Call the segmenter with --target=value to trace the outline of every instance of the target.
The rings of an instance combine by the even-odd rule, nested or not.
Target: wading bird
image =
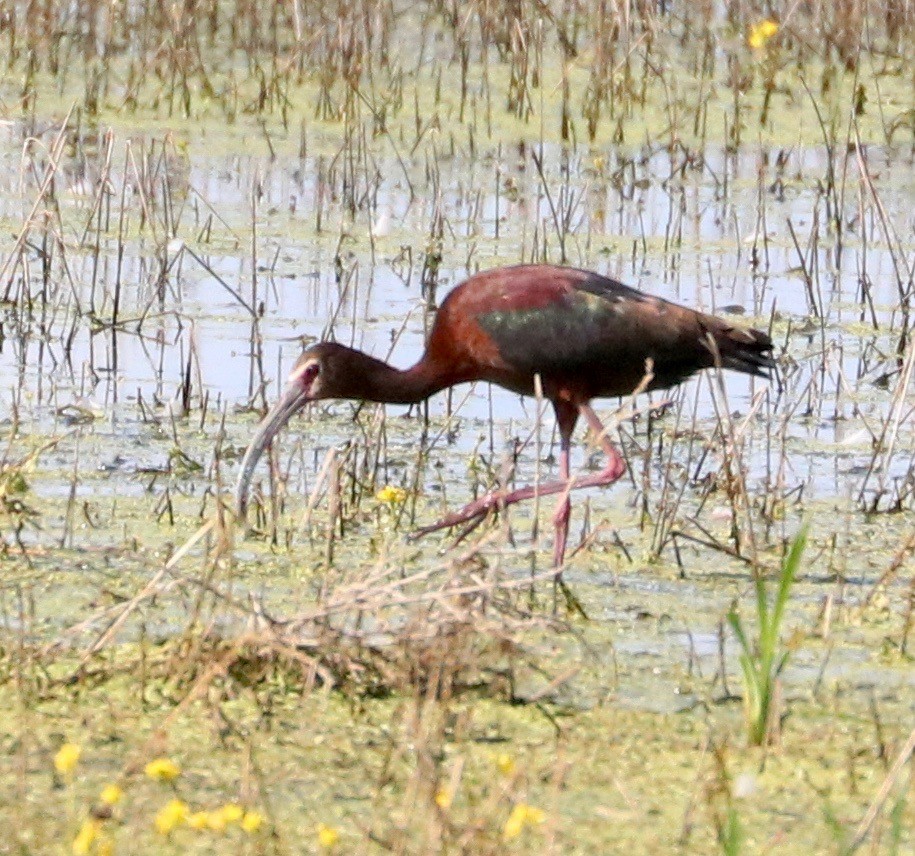
[[[558,569],[563,563],[571,508],[569,495],[572,490],[609,485],[621,477],[626,467],[590,405],[591,399],[673,387],[702,369],[716,366],[766,378],[773,365],[771,337],[757,330],[736,328],[726,321],[649,295],[593,272],[547,265],[520,265],[478,273],[452,289],[437,311],[425,352],[415,365],[403,371],[357,350],[327,341],[308,348],[299,358],[280,397],[257,428],[244,457],[236,489],[236,509],[240,519],[245,516],[249,486],[257,462],[273,438],[307,402],[324,399],[347,399],[399,404],[415,404],[448,387],[465,382],[487,381],[521,394],[533,395],[538,374],[543,396],[553,404],[561,441],[560,479],[509,491],[494,491],[419,531],[419,535],[473,520],[493,509],[538,496],[561,494],[554,516],[554,564]],[[570,443],[579,414],[593,430],[608,458],[601,472],[570,478]]]

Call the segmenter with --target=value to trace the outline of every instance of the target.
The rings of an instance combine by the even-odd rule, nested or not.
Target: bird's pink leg
[[[571,505],[570,492],[567,488],[557,504],[553,517],[554,531],[554,567],[561,567],[563,563],[568,534],[568,530],[571,513]],[[570,436],[562,436],[560,454],[560,481],[568,485],[570,478]]]
[[[568,534],[568,528],[571,514],[570,483],[570,457],[571,441],[579,411],[575,405],[567,402],[553,402],[560,435],[560,483],[567,485],[560,498],[553,515],[554,533],[554,568],[560,568],[563,563]]]
[[[607,463],[601,472],[569,479],[569,445],[576,414],[571,405],[557,405],[557,418],[559,422],[561,435],[565,435],[566,431],[564,426],[568,426],[568,442],[564,439],[560,462],[561,480],[523,487],[512,491],[493,491],[433,524],[416,530],[413,537],[419,537],[443,528],[448,528],[482,517],[495,508],[504,507],[536,497],[565,493],[554,515],[556,542],[554,546],[554,557],[557,567],[561,564],[564,554],[570,511],[570,492],[581,488],[602,487],[611,484],[620,478],[625,471],[625,464],[606,434],[604,427],[589,404],[579,404],[577,409],[595,433],[607,457]]]

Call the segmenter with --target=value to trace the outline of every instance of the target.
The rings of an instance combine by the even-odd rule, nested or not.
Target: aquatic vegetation
[[[749,742],[754,745],[761,745],[773,739],[779,732],[781,711],[780,677],[789,659],[790,650],[783,647],[781,641],[782,625],[786,609],[807,541],[806,523],[793,540],[779,570],[775,594],[771,600],[763,573],[756,570],[754,582],[756,628],[752,637],[735,604],[728,613],[727,618],[740,646],[740,660],[744,689],[744,704]]]

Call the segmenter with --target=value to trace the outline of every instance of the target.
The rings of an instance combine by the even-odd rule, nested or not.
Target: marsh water
[[[411,192],[396,158],[378,162],[371,208],[353,219],[334,198],[327,155],[207,154],[208,144],[189,137],[168,148],[129,134],[112,142],[114,164],[147,145],[167,207],[167,235],[137,234],[137,177],[121,166],[105,172],[110,188],[97,206],[104,137],[88,131],[62,157],[55,191],[65,225],[66,264],[55,270],[54,247],[30,247],[25,254],[33,277],[47,265],[65,280],[32,291],[31,311],[8,305],[2,354],[5,418],[28,436],[66,438],[43,456],[28,481],[43,524],[22,532],[26,544],[113,547],[129,534],[155,543],[181,538],[180,527],[164,523],[161,496],[198,506],[213,483],[215,448],[243,448],[265,401],[270,402],[303,345],[330,336],[406,367],[420,356],[431,311],[450,287],[480,268],[532,260],[561,260],[548,192],[566,194],[570,227],[563,241],[567,263],[591,268],[671,300],[733,316],[736,323],[772,328],[780,363],[779,378],[771,384],[729,374],[722,392],[702,376],[673,395],[674,409],[655,420],[648,440],[643,419],[624,424],[634,478],[606,492],[590,492],[589,517],[609,520],[625,554],[608,539],[595,559],[574,560],[566,578],[599,587],[588,611],[611,622],[625,613],[613,588],[621,584],[674,622],[670,631],[627,632],[616,651],[664,661],[694,656],[715,662],[719,643],[697,644],[692,631],[717,641],[716,613],[733,589],[711,598],[701,619],[695,589],[642,577],[653,529],[638,507],[669,501],[669,464],[691,474],[679,521],[692,518],[726,542],[734,514],[725,501],[699,488],[720,463],[719,448],[699,448],[689,435],[715,436],[723,405],[738,423],[750,412],[743,463],[751,490],[777,492],[785,507],[766,535],[786,537],[806,514],[833,545],[823,580],[845,578],[864,589],[891,559],[895,539],[910,523],[907,511],[886,521],[863,514],[870,501],[909,504],[912,475],[912,402],[907,389],[899,401],[900,344],[907,334],[894,259],[871,212],[861,218],[863,188],[853,151],[838,166],[845,178],[842,214],[831,216],[821,188],[829,159],[821,146],[760,147],[738,156],[708,149],[697,162],[659,147],[574,153],[547,144],[540,156],[555,169],[544,185],[523,149],[506,156],[442,158],[432,194]],[[548,476],[554,464],[552,413],[511,393],[480,384],[432,399],[425,429],[421,412],[389,406],[385,452],[372,475],[378,485],[412,483],[415,447],[424,436],[434,468],[423,472],[421,489],[456,505],[466,500],[480,457],[497,472],[517,456],[516,479]],[[329,450],[353,441],[352,404],[329,404],[296,421],[280,442],[293,510],[302,504]],[[910,234],[914,175],[911,151],[874,146],[865,151],[883,206],[900,235]],[[23,174],[24,125],[10,121],[3,127],[3,219],[14,223],[30,202]],[[300,584],[289,569],[250,580],[269,600],[285,600]],[[682,545],[678,571],[687,578],[714,573],[709,552]],[[425,240],[444,221],[443,258],[424,287]],[[680,706],[682,698],[661,702],[651,680],[634,682],[629,695],[652,707]],[[851,649],[832,656],[829,673],[874,669]],[[894,454],[874,456],[882,426],[897,418]],[[223,484],[231,488],[239,458],[230,454],[220,467]],[[442,503],[420,506],[418,523],[437,516]],[[423,551],[431,562],[445,541],[426,540]],[[106,228],[88,238],[78,233],[101,217]],[[603,402],[602,412],[610,420],[622,402]],[[513,560],[526,569],[529,538]],[[650,457],[652,443],[671,447],[656,459]],[[118,235],[119,202],[129,222]],[[913,686],[912,672],[903,669],[900,686]],[[40,141],[47,145],[58,129],[49,125]],[[672,540],[658,558],[673,561]],[[833,590],[807,592],[812,602]],[[345,537],[358,542],[359,526]]]
[[[328,156],[288,158],[239,154],[210,156],[186,142],[178,152],[163,152],[159,179],[168,184],[172,237],[105,234],[90,240],[77,232],[93,225],[103,140],[94,132],[77,141],[80,156],[62,158],[57,191],[76,245],[66,251],[66,286],[54,283],[35,294],[30,318],[8,311],[0,363],[19,416],[52,431],[82,416],[94,422],[90,435],[142,439],[149,421],[137,401],[176,408],[190,352],[194,360],[194,397],[230,411],[261,400],[251,358],[253,337],[263,342],[259,353],[269,401],[304,345],[331,336],[406,367],[420,356],[431,310],[451,287],[479,269],[523,261],[562,260],[547,194],[527,155],[448,158],[438,165],[436,194],[412,199],[396,159],[379,162],[371,206],[361,223],[324,199]],[[556,167],[552,182],[569,197],[569,226],[564,259],[687,305],[736,316],[736,322],[772,328],[782,359],[784,432],[787,477],[810,498],[848,497],[859,494],[875,430],[890,414],[908,321],[900,306],[900,273],[873,217],[861,219],[861,181],[854,151],[843,157],[842,213],[831,213],[820,182],[833,165],[817,146],[760,147],[740,156],[705,150],[700,163],[662,148],[575,154],[547,145],[542,156]],[[470,425],[447,458],[458,470],[483,421],[500,446],[530,427],[533,405],[512,394],[480,385],[451,396],[460,425]],[[867,163],[904,251],[915,184],[911,152],[873,145],[866,150]],[[23,146],[30,136],[22,123],[8,122],[2,127],[2,218],[13,225],[30,204],[23,184]],[[434,285],[423,285],[424,238],[436,217],[448,224],[447,251],[436,265]],[[761,384],[726,375],[727,400],[743,413]],[[700,400],[695,417],[707,421],[713,413],[707,387],[698,380],[685,393]],[[911,458],[901,447],[883,474],[891,482],[910,474]],[[112,189],[136,195],[133,176],[114,166],[105,176]],[[226,425],[233,442],[244,444],[250,425],[234,418]],[[309,430],[308,444],[326,447],[329,438],[319,425]],[[908,447],[912,420],[901,419],[899,445]],[[33,246],[32,269],[55,263]],[[135,461],[139,467],[155,463],[154,443]],[[112,478],[105,490],[129,490],[130,479]],[[431,401],[431,415],[446,412],[444,394]],[[107,228],[115,232],[111,200],[105,198]],[[823,238],[835,216],[843,234]],[[46,144],[58,130],[49,126],[40,140]],[[113,444],[108,454],[125,457]]]
[[[736,322],[772,328],[781,364],[779,381],[771,384],[726,375],[723,402],[741,420],[759,395],[745,456],[748,484],[798,498],[796,522],[808,504],[844,521],[834,532],[853,545],[868,519],[860,510],[880,486],[884,503],[908,500],[912,477],[912,406],[908,391],[897,401],[907,319],[900,306],[896,248],[887,246],[866,200],[854,151],[832,166],[822,146],[759,147],[738,156],[711,148],[698,159],[660,147],[574,152],[546,144],[540,157],[555,168],[544,184],[523,147],[509,156],[447,157],[436,164],[435,189],[417,194],[395,158],[379,159],[369,209],[353,218],[334,197],[332,154],[272,158],[266,154],[206,154],[228,146],[187,137],[167,145],[126,133],[109,141],[95,130],[76,135],[65,150],[54,189],[64,226],[65,263],[56,268],[54,244],[28,247],[25,258],[30,275],[62,277],[31,290],[31,305],[8,304],[2,353],[5,418],[35,437],[66,436],[29,479],[35,501],[116,508],[117,498],[135,498],[151,512],[170,485],[181,496],[201,495],[211,482],[215,433],[231,446],[244,447],[264,400],[269,403],[304,344],[330,336],[406,367],[420,356],[431,311],[449,288],[477,269],[543,259],[588,267],[674,301],[734,316]],[[437,468],[424,486],[462,503],[475,455],[502,467],[523,438],[517,478],[551,472],[552,414],[545,410],[539,432],[537,403],[480,383],[431,400],[428,413],[439,442],[429,450]],[[352,440],[351,405],[341,403],[296,422],[281,442],[293,455],[289,490],[306,492],[328,449]],[[905,249],[915,185],[911,150],[872,146],[865,153],[882,204]],[[12,120],[2,127],[3,220],[14,224],[31,202],[22,159],[25,145],[49,145],[58,129],[50,123],[37,138]],[[649,491],[648,505],[661,497],[663,460],[646,464],[637,481],[591,495],[592,515],[609,514],[637,557],[642,553],[634,487]],[[675,395],[676,411],[660,419],[661,436],[685,429],[715,433],[716,390],[701,377]],[[137,234],[138,177],[125,167],[128,144],[133,154],[149,145],[148,166],[161,186],[168,234]],[[389,407],[388,458],[375,476],[397,484],[409,482],[412,450],[424,433],[421,422],[398,419],[408,408]],[[115,510],[110,527],[83,524],[68,541],[110,546],[124,534]],[[423,263],[438,221],[445,223],[443,257],[424,287]],[[831,213],[821,185],[828,168],[843,175],[841,214]],[[42,528],[22,532],[27,543],[54,543],[61,538],[60,522],[44,513]],[[548,193],[565,195],[569,226],[561,248]],[[882,425],[897,418],[894,454],[873,462]],[[717,502],[705,506],[705,525],[726,532],[731,513]],[[574,563],[579,575],[601,580],[601,564]],[[107,145],[114,152],[104,194],[98,195]],[[695,447],[671,450],[679,467],[689,467]],[[715,466],[715,450],[691,476],[696,484]],[[862,584],[868,573],[844,560],[842,572]],[[174,467],[176,447],[190,455],[190,468]],[[228,461],[220,474],[230,486],[237,461]],[[636,426],[631,443],[644,450],[646,433]],[[531,434],[542,433],[540,468]],[[621,402],[605,402],[602,412],[610,419]],[[685,566],[707,567],[699,552]],[[105,230],[85,236],[99,219]],[[127,223],[118,235],[121,203]]]

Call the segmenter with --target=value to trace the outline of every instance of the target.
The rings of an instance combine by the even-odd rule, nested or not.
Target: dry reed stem
[[[16,238],[13,249],[9,254],[0,270],[0,286],[5,281],[13,266],[20,258],[25,243],[31,229],[35,222],[36,216],[51,186],[58,169],[66,137],[66,131],[74,108],[72,105],[66,115],[48,152],[49,161],[36,198]]]
[[[859,849],[866,840],[884,804],[901,773],[903,768],[915,750],[915,729],[913,729],[894,760],[868,810],[858,825],[853,839],[845,852],[851,853]]]

